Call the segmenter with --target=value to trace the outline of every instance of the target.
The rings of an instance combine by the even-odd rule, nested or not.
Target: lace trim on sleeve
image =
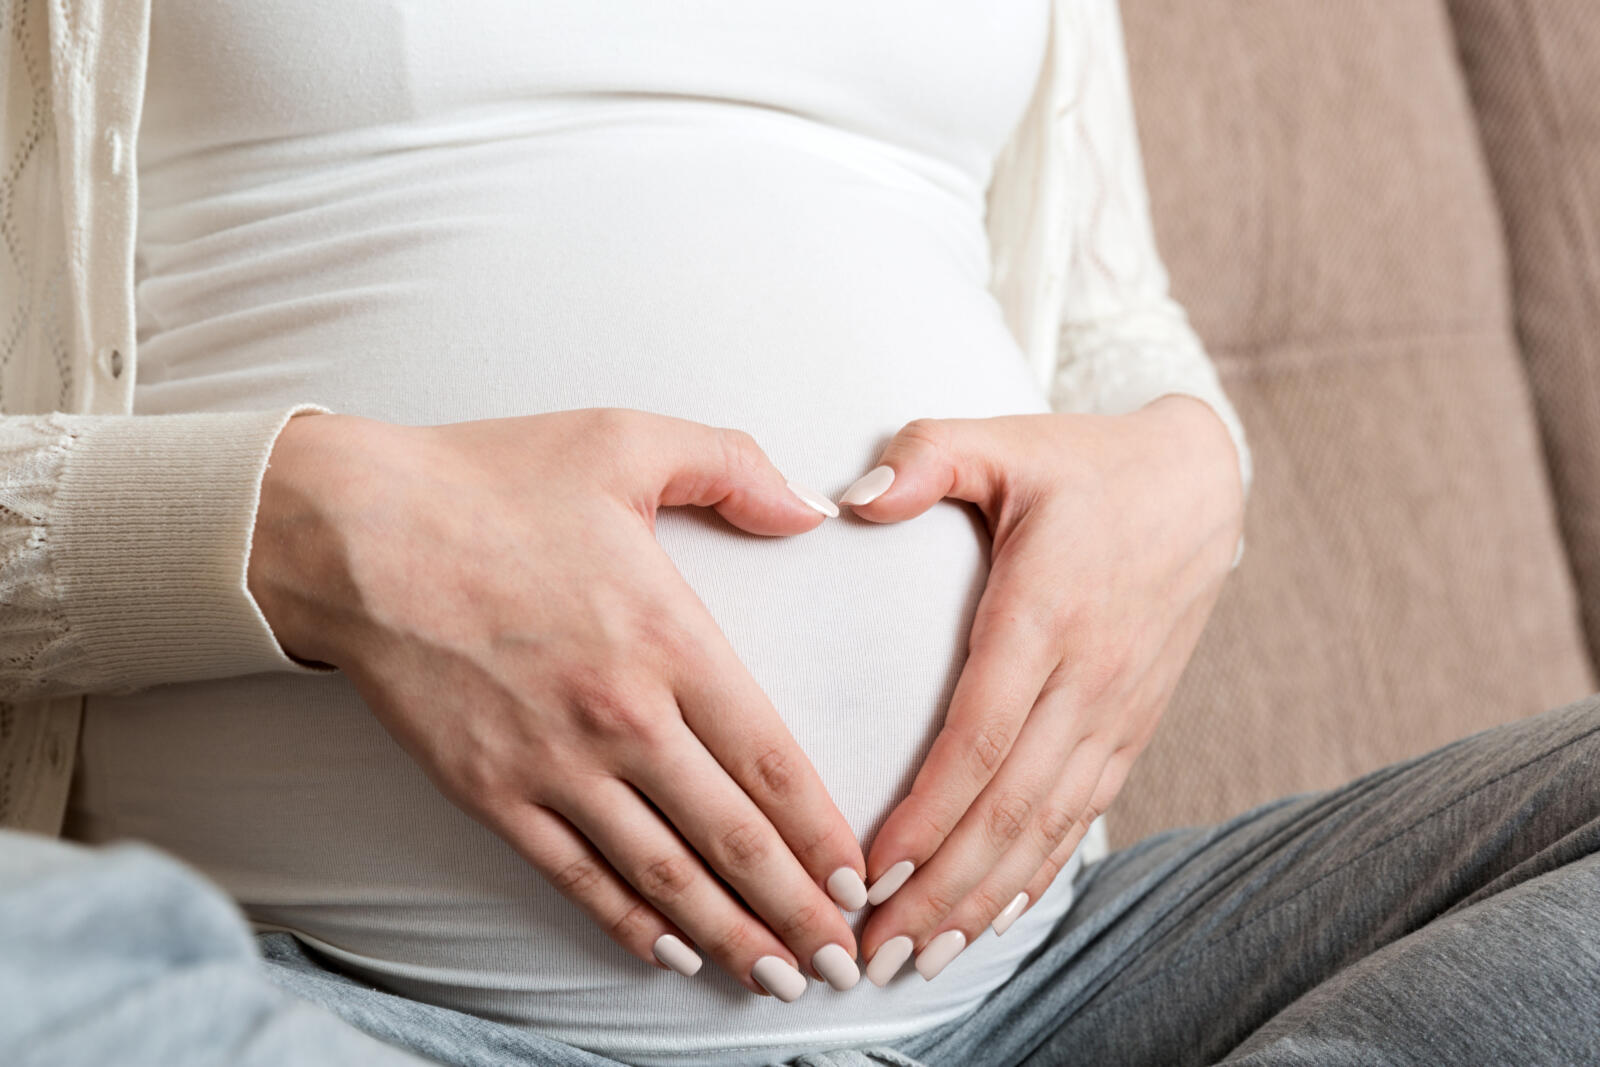
[[[1208,404],[1222,420],[1236,445],[1244,489],[1248,492],[1254,472],[1242,425],[1222,388],[1214,366],[1181,307],[1169,296],[1169,278],[1156,246],[1132,100],[1120,14],[1116,0],[1091,0],[1074,6],[1075,18],[1062,43],[1064,76],[1071,87],[1070,104],[1057,117],[1069,146],[1071,230],[1058,362],[1050,400],[1059,409],[1120,415],[1171,392],[1191,395]]]
[[[0,609],[0,699],[34,696],[41,679],[55,677],[59,668],[72,658],[72,634],[64,613],[51,554],[49,516],[65,459],[78,435],[53,413],[48,415],[0,418]]]

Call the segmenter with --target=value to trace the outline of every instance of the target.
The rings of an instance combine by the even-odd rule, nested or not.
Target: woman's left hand
[[[894,809],[872,844],[866,867],[877,908],[862,932],[862,959],[873,960],[885,943],[897,938],[867,975],[882,985],[913,950],[919,971],[929,979],[993,921],[1000,932],[1043,894],[1096,817],[1107,809],[1155,729],[1231,568],[1242,525],[1243,496],[1235,449],[1222,421],[1198,399],[1170,394],[1129,415],[1105,416],[1064,413],[910,422],[892,440],[879,463],[895,472],[887,489],[853,510],[873,522],[903,522],[947,497],[970,502],[982,510],[992,537],[991,568],[970,632],[967,656],[942,728],[905,799]],[[840,502],[852,503],[865,493],[848,491]]]

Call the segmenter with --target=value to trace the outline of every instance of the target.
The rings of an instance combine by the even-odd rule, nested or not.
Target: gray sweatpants
[[[1471,737],[1330,791],[1278,800],[1218,826],[1176,830],[1147,839],[1083,870],[1074,907],[1014,978],[968,1016],[887,1047],[820,1050],[792,1062],[806,1067],[1181,1064],[1598,1064],[1600,1049],[1600,696]],[[8,832],[0,835],[0,1062],[12,1064],[414,1064],[411,1053],[446,1063],[614,1067],[615,1061],[484,1020],[379,992],[326,969],[287,934],[252,937],[230,903],[204,880],[148,848],[124,845],[94,851]]]

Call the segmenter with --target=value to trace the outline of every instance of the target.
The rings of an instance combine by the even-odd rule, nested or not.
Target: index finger
[[[944,724],[917,773],[907,797],[888,815],[868,854],[869,903],[881,904],[931,858],[999,770],[1060,658],[1042,624],[1025,606],[1031,602],[1001,571],[995,571],[982,596],[969,637],[969,655],[954,690]]]
[[[866,905],[865,862],[859,841],[832,799],[815,768],[769,700],[702,605],[699,622],[693,627],[700,642],[698,654],[675,684],[682,716],[702,743],[765,814],[806,871],[840,907],[850,912]]]

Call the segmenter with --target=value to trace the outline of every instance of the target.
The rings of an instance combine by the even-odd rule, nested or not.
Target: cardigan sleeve
[[[0,701],[96,692],[126,692],[152,685],[267,671],[328,673],[332,667],[304,664],[285,654],[246,585],[247,567],[262,479],[278,432],[294,416],[329,412],[316,404],[270,411],[160,415],[89,415],[61,413],[0,416],[0,688]]]
[[[1220,384],[1216,370],[1183,310],[1169,295],[1169,277],[1156,247],[1130,89],[1127,56],[1116,0],[1098,0],[1076,6],[1081,19],[1061,46],[1070,53],[1071,104],[1053,120],[1063,124],[1071,192],[1066,207],[1070,220],[1068,246],[1060,251],[1067,262],[1058,362],[1049,400],[1055,409],[1111,414],[1129,413],[1169,393],[1193,396],[1208,404],[1224,424],[1236,448],[1242,484],[1248,495],[1253,473],[1250,451],[1239,419]]]

